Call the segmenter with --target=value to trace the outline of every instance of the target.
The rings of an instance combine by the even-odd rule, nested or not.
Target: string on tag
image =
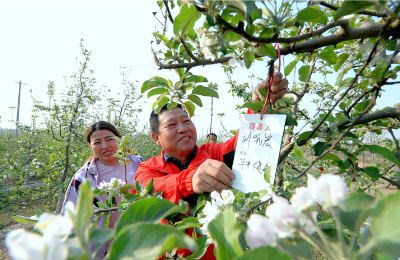
[[[272,82],[274,77],[274,64],[272,64],[272,74],[270,79],[269,82],[267,80],[268,86],[268,90],[266,98],[263,109],[260,116],[260,120],[262,120],[262,117],[265,111],[266,107],[268,103],[268,101],[271,105],[271,102],[270,102],[269,102]],[[278,70],[280,73],[281,67],[281,61],[280,48],[278,43],[277,42],[274,46],[274,48],[277,48],[279,64]]]

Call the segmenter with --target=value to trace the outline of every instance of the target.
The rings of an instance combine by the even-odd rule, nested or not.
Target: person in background
[[[208,143],[214,142],[212,143],[217,143],[217,135],[214,133],[209,133],[207,136],[208,140]]]
[[[87,128],[86,135],[86,139],[93,153],[84,165],[79,169],[71,180],[67,189],[61,214],[64,214],[64,208],[67,202],[72,201],[75,205],[77,200],[79,187],[85,180],[89,180],[94,189],[98,188],[99,184],[102,182],[109,182],[113,178],[125,181],[125,171],[124,166],[119,164],[119,158],[113,156],[118,150],[117,141],[114,137],[121,137],[121,135],[114,125],[105,121],[98,121]],[[135,177],[139,164],[144,160],[139,156],[129,155],[129,159],[133,162],[127,166],[127,181],[130,185],[135,183]],[[109,222],[109,228],[113,228],[119,216],[115,210],[111,215]],[[109,241],[99,252],[96,258],[102,259],[111,244]],[[99,228],[104,227],[104,222],[107,216],[100,216],[98,219],[97,224]],[[97,195],[94,199],[95,206],[100,201],[104,203],[108,196],[104,195],[100,199]],[[116,199],[117,205],[121,200],[118,196]]]

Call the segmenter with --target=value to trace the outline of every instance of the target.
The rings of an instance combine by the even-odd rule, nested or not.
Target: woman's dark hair
[[[89,126],[86,131],[86,139],[89,144],[91,136],[95,131],[100,130],[108,130],[112,132],[118,137],[119,137],[120,139],[121,135],[117,129],[116,130],[115,126],[108,122],[104,121],[99,121]]]
[[[90,140],[91,136],[95,131],[100,130],[108,130],[115,134],[116,136],[120,138],[121,136],[120,132],[115,128],[115,126],[108,122],[104,121],[99,121],[89,126],[86,131],[86,139],[89,144],[90,144]],[[95,154],[93,154],[85,161],[87,162],[95,158]]]

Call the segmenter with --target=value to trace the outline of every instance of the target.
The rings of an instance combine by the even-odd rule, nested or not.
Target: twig
[[[400,151],[399,143],[394,134],[392,128],[392,126],[391,126],[387,128],[387,130],[391,135],[393,139],[395,144],[398,151]]]
[[[113,207],[111,208],[98,210],[93,213],[94,215],[102,213],[107,212],[117,211],[118,209],[117,207]]]
[[[335,143],[327,150],[323,153],[316,159],[313,161],[312,162],[310,166],[299,175],[295,178],[299,178],[305,175],[305,174],[313,165],[327,154],[330,153],[349,132],[356,124],[359,119],[370,109],[375,102],[377,97],[379,93],[379,89],[377,89],[375,95],[370,103],[365,110],[361,113],[360,117],[357,117],[353,123],[353,124],[349,126],[349,127]]]
[[[380,180],[378,179],[380,178],[376,179],[369,184],[368,184],[366,188],[362,189],[365,191],[377,181]],[[395,164],[394,164],[390,167],[383,173],[381,174],[383,175],[385,174],[395,166]]]
[[[391,20],[390,20],[382,27],[379,35],[380,35],[376,40],[371,52],[361,68],[356,74],[349,86],[346,90],[332,107],[326,114],[325,116],[307,138],[303,140],[302,141],[299,145],[303,145],[307,143],[318,129],[324,122],[334,109],[341,101],[347,94],[349,91],[355,87],[354,85],[358,78],[369,63],[372,59],[372,57],[376,50],[378,45],[382,38],[382,32],[388,27],[391,22]],[[368,111],[365,111],[361,114],[363,115]],[[358,119],[362,117],[361,115],[355,122],[359,120]],[[373,103],[371,102],[368,107]]]

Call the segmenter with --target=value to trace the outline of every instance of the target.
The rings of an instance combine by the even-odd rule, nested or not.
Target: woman
[[[121,181],[125,181],[125,167],[119,164],[119,158],[113,156],[118,150],[116,136],[121,137],[121,135],[115,127],[111,123],[103,121],[99,121],[88,127],[86,133],[86,139],[93,153],[86,163],[79,169],[72,179],[67,189],[63,206],[62,213],[63,215],[65,205],[69,200],[76,204],[78,193],[79,185],[86,180],[89,180],[93,187],[97,188],[101,181],[110,182],[111,178],[121,179]],[[126,176],[128,184],[134,184],[136,172],[139,165],[143,160],[140,156],[129,155],[129,159],[133,162],[126,167]],[[115,210],[111,215],[109,223],[109,228],[113,228],[119,216]],[[106,216],[100,216],[97,223],[98,227],[104,227],[104,223]],[[104,203],[108,196],[104,195],[100,199],[97,195],[94,199],[94,203],[101,201]],[[105,250],[106,252],[110,243],[107,243]],[[116,198],[116,202],[120,203],[120,198]],[[99,254],[104,256],[104,250],[102,255],[100,251]]]

